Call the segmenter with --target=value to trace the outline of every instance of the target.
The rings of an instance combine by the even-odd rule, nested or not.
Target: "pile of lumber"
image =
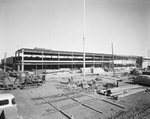
[[[54,74],[59,73],[70,72],[70,68],[59,68],[61,69],[56,69],[50,70],[52,69],[46,70],[45,69],[45,73],[48,74]]]
[[[145,89],[141,86],[137,85],[129,85],[127,86],[123,86],[115,88],[114,88],[110,90],[111,92],[110,96],[114,97],[115,96],[120,97],[118,98],[128,96],[132,94],[138,93],[147,90]]]

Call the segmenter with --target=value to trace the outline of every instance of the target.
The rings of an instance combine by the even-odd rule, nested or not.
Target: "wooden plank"
[[[115,92],[114,92],[109,96],[122,95],[132,92],[136,90],[143,90],[143,88],[142,87],[136,88],[137,87],[133,88],[129,88],[128,90],[122,90]],[[144,90],[145,90],[145,89],[144,88]]]
[[[67,105],[60,107],[61,111],[62,110],[68,109],[73,107],[81,105],[78,103],[75,103]],[[58,109],[57,111],[54,107],[53,109],[45,110],[49,113],[45,113],[42,115],[47,115],[53,113],[58,112]]]
[[[133,86],[135,85],[131,86],[124,86],[116,88],[111,89],[111,92],[114,93],[118,92],[125,91],[129,90],[142,88],[142,86],[137,85]]]
[[[121,95],[126,93],[128,92],[122,91],[121,92],[117,92],[109,95],[112,96]]]
[[[130,92],[127,93],[122,95],[118,96],[119,98],[122,97],[128,96],[132,94],[133,94],[145,91],[147,89],[135,89],[134,91]]]
[[[105,102],[116,106],[121,108],[126,109],[126,107],[122,105],[109,101],[105,99],[96,97],[92,95],[90,95],[86,93],[80,92],[76,90],[78,92],[90,97],[94,98],[98,100],[104,101]]]
[[[49,98],[54,99],[63,97],[63,95],[57,94],[54,95],[44,96],[44,98]],[[33,101],[39,100],[43,99],[40,97],[35,97],[31,98]],[[64,94],[70,95],[79,94],[76,92],[68,92]]]
[[[75,102],[76,103],[66,105],[59,108],[62,110],[70,108],[77,106],[81,105],[80,104]],[[48,111],[48,113],[42,115],[47,115],[53,113],[57,111],[56,109],[51,109],[46,111]],[[88,99],[90,100],[81,101],[82,103],[86,103],[93,102],[96,100],[94,99]]]
[[[81,102],[80,102],[74,98],[72,97],[67,96],[69,95],[63,94],[64,95],[78,103],[85,107],[86,107],[99,113],[103,114],[103,112],[89,106]]]
[[[64,95],[60,95],[61,97],[59,98],[56,99],[56,98],[52,100],[51,99],[51,103],[59,102],[62,101],[70,99],[69,97],[63,97],[61,96],[65,96]],[[85,96],[83,94],[79,94],[81,95],[72,96],[72,98],[79,98]],[[41,102],[43,103],[39,103],[38,105],[45,104],[45,102]]]
[[[72,117],[64,112],[60,109],[52,104],[51,102],[47,100],[43,97],[40,97],[44,100],[57,110],[61,113],[66,117],[69,119],[72,119]]]
[[[116,77],[104,76],[100,76],[98,77],[106,79],[117,80],[115,81],[119,80],[120,80],[120,79]]]

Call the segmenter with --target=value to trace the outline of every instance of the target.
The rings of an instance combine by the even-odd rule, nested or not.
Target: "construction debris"
[[[0,70],[0,89],[2,90],[15,89],[19,87],[19,88],[23,89],[25,87],[38,86],[46,82],[45,78],[45,74],[44,74],[40,76],[41,75],[30,74],[29,72],[19,73],[15,71],[4,72],[3,70]]]
[[[132,74],[135,75],[142,75],[142,71],[140,69],[136,68],[135,68],[129,72]]]
[[[0,89],[5,90],[11,89],[15,89],[16,87],[10,79],[9,76],[10,75],[2,70],[0,70]]]
[[[18,85],[18,87],[20,87],[22,89],[26,87],[33,86],[39,86],[44,83],[45,83],[45,76],[31,75],[27,72],[23,73],[21,73],[17,78],[16,76],[16,81],[15,79],[14,84]]]
[[[122,97],[128,96],[132,94],[138,93],[147,90],[141,86],[137,85],[134,84],[134,85],[119,86],[119,82],[123,80],[124,79],[117,78],[119,77],[103,76],[99,76],[94,79],[89,80],[85,81],[81,81],[77,82],[71,80],[71,77],[66,84],[67,89],[69,90],[73,90],[78,91],[76,90],[80,91],[79,90],[84,92],[85,90],[94,92],[98,94],[105,95],[109,97],[114,100],[117,100]],[[139,77],[141,77],[141,75],[136,76]],[[150,81],[149,79],[147,82]]]

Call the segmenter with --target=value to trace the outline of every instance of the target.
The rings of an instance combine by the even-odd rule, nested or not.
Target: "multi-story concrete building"
[[[49,69],[68,68],[72,68],[70,69],[78,68],[82,68],[83,66],[83,52],[79,52],[63,51],[59,51],[48,49],[37,48],[31,49],[26,48],[22,48],[18,50],[17,50],[14,57],[12,57],[12,65],[13,69],[20,71],[36,69]],[[115,67],[130,66],[136,65],[135,64],[136,60],[140,57],[138,56],[132,56],[114,55],[110,54],[92,53],[85,53],[85,63],[86,67],[112,67],[113,58],[114,60]],[[3,60],[2,62],[4,62]],[[131,62],[128,62],[129,61]]]
[[[67,68],[79,68],[83,67],[83,52],[79,52],[63,51],[59,51],[47,49],[35,48],[33,49],[23,48],[21,49],[16,51],[15,56],[15,61],[14,66],[15,64],[15,69],[21,70],[21,71],[33,69],[50,69]],[[106,67],[104,66],[110,67],[112,66],[112,62],[113,58],[112,54],[108,54],[92,53],[85,53],[85,61],[86,67],[93,67],[91,66],[98,67]],[[134,61],[139,57],[137,56],[128,56],[114,55],[114,59],[120,61],[118,60],[124,61],[122,60],[127,60],[125,61],[132,59],[133,62]],[[117,64],[116,62],[116,65],[120,66],[124,65],[123,63]],[[132,62],[130,63],[127,64],[129,65],[134,65],[134,63]]]

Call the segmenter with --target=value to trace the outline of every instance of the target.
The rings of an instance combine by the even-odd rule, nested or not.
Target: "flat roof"
[[[22,52],[23,49],[25,53],[26,52],[27,54],[27,52],[32,54],[33,53],[41,53],[39,54],[43,53],[50,54],[48,53],[53,54],[57,54],[61,53],[59,54],[73,55],[71,54],[76,55],[83,55],[83,52],[68,51],[63,51],[55,50],[40,48],[36,48],[32,49],[28,48],[22,48],[16,51]],[[112,54],[96,53],[92,53],[86,52],[86,54],[85,52],[86,56],[91,55],[101,56],[102,55],[108,56],[112,56]],[[126,55],[118,55],[114,54],[114,56],[123,57],[128,57],[137,58],[141,56]]]

